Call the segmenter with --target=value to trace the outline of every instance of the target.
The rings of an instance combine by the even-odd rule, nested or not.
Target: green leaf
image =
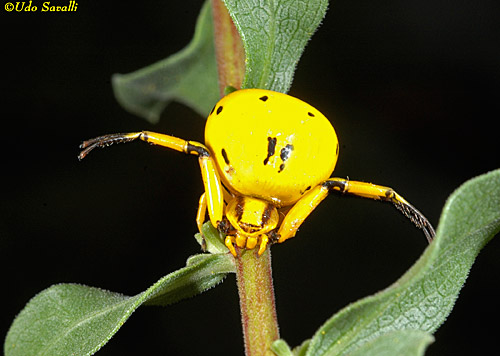
[[[311,339],[306,339],[302,344],[298,346],[293,349],[293,355],[296,356],[305,356],[309,347]]]
[[[500,169],[472,179],[464,184],[453,193],[445,204],[435,238],[418,261],[398,281],[388,288],[372,296],[366,298],[346,307],[326,322],[314,335],[307,353],[308,356],[331,355],[346,355],[368,342],[390,331],[413,329],[432,333],[442,324],[452,309],[459,292],[475,259],[482,247],[500,231]]]
[[[278,356],[293,356],[292,350],[291,350],[289,346],[284,340],[280,339],[275,341],[274,342],[271,347],[272,351]]]
[[[144,68],[128,74],[113,74],[112,81],[115,95],[120,104],[127,110],[144,118],[152,123],[158,122],[162,111],[172,100],[176,100],[192,108],[205,118],[215,103],[219,100],[219,94],[213,35],[213,26],[210,1],[206,1],[202,9],[197,22],[194,36],[191,42],[181,51],[163,60]]]
[[[392,356],[396,355],[413,356],[421,356],[425,354],[425,351],[428,345],[434,341],[434,337],[428,333],[418,330],[397,330],[382,335],[371,341],[364,344],[349,356]]]
[[[202,227],[202,231],[204,238],[205,243],[200,233],[196,233],[195,237],[200,246],[205,246],[206,251],[213,254],[223,254],[228,252],[228,248],[225,245],[221,233],[215,228],[213,226],[210,222],[206,222]]]
[[[297,347],[292,350],[290,348],[286,341],[282,339],[278,339],[280,340],[277,340],[273,343],[271,348],[274,353],[278,356],[303,356],[306,354],[309,344],[310,340],[307,340]]]
[[[276,0],[272,1],[252,0],[223,0],[240,34],[245,49],[246,61],[246,71],[242,88],[263,88],[286,93],[290,88],[296,66],[307,43],[319,25],[325,14],[328,4],[328,0]]]
[[[202,292],[220,283],[227,273],[235,272],[232,256],[228,254],[218,255],[203,254],[191,257],[188,261],[187,266],[164,277],[145,291],[132,297],[95,288],[76,284],[61,284],[55,285],[41,292],[32,299],[15,319],[7,335],[4,346],[5,356],[47,355],[56,356],[68,356],[91,355],[104,346],[136,309],[143,304],[154,305],[167,305]]]

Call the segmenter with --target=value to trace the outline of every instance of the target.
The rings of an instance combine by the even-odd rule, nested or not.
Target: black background
[[[113,98],[109,76],[134,71],[180,50],[189,42],[202,1],[174,2],[80,2],[76,13],[9,13],[0,8],[2,32],[2,141],[3,190],[0,207],[0,249],[4,299],[0,330],[4,336],[13,318],[33,295],[55,283],[75,282],[133,295],[144,290],[162,276],[183,266],[187,257],[200,251],[194,239],[197,202],[202,186],[196,159],[138,142],[95,152],[81,163],[76,158],[80,141],[100,134],[147,129],[203,141],[203,118],[177,103],[169,106],[156,126],[124,111]],[[303,55],[290,93],[318,107],[334,124],[342,146],[335,175],[392,186],[417,207],[436,225],[446,197],[465,180],[500,166],[498,139],[500,60],[499,2],[494,0],[346,1],[333,1],[325,19]],[[293,346],[308,338],[327,319],[346,304],[390,285],[416,260],[426,246],[425,237],[391,206],[361,199],[330,197],[308,219],[294,239],[272,248],[276,298],[281,336]],[[243,354],[235,276],[229,276],[222,285],[197,297],[166,308],[140,308],[98,355],[156,354],[160,355]],[[499,290],[498,283],[500,243],[494,239],[479,256],[448,320],[436,333],[436,341],[429,349],[427,355],[485,354],[496,342]]]

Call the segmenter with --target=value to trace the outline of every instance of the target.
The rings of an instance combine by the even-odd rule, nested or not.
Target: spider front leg
[[[352,181],[341,178],[330,178],[310,191],[294,204],[285,217],[278,231],[279,238],[278,242],[282,242],[294,236],[302,223],[319,204],[331,191],[346,194],[383,201],[389,201],[418,227],[422,229],[429,243],[431,242],[435,234],[433,227],[423,214],[422,214],[402,197],[391,188],[374,184],[356,181]]]
[[[205,221],[206,212],[207,208],[206,195],[204,192],[200,197],[199,202],[196,218],[197,227],[200,234],[202,240],[202,244],[201,246],[203,251],[205,252],[207,247],[206,241],[204,235],[202,231],[202,227]]]
[[[204,198],[205,211],[208,207],[210,221],[215,228],[222,220],[224,205],[223,190],[214,160],[211,155],[207,147],[200,143],[193,141],[188,141],[168,135],[147,131],[140,132],[111,134],[102,136],[89,140],[83,142],[80,146],[82,150],[78,157],[81,160],[87,156],[94,148],[100,148],[109,146],[115,143],[121,143],[130,142],[138,139],[146,142],[175,150],[181,152],[198,156],[205,192]]]

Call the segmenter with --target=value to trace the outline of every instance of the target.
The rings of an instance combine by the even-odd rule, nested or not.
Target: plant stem
[[[279,332],[275,305],[274,292],[271,267],[271,255],[269,247],[260,257],[256,249],[252,250],[244,250],[235,258],[238,289],[239,293],[241,314],[245,346],[245,354],[248,356],[255,356],[274,355],[270,348],[273,342],[279,338]]]
[[[212,0],[212,10],[214,22],[214,34],[216,57],[218,71],[220,95],[224,96],[224,90],[228,85],[240,90],[245,70],[245,56],[242,42],[229,14],[222,0]]]
[[[256,250],[237,249],[238,255],[235,259],[243,332],[246,356],[259,356],[274,355],[270,348],[272,343],[279,338],[279,333],[276,312],[271,267],[271,256],[269,247],[260,257]],[[224,95],[225,88],[229,85],[240,90],[245,71],[245,59],[242,41],[222,0],[212,0],[212,7],[214,23],[214,35],[218,72],[220,95]]]

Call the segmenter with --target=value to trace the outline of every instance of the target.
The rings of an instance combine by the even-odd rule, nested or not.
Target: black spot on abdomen
[[[278,173],[282,172],[285,167],[285,163],[288,158],[290,157],[291,153],[293,150],[293,145],[289,144],[288,144],[283,148],[281,149],[280,153],[280,157],[283,162],[280,166],[279,169]]]
[[[289,144],[288,144],[283,148],[281,149],[280,153],[280,157],[283,161],[284,162],[290,157],[291,153],[293,150],[293,145]]]
[[[230,163],[230,162],[228,158],[227,153],[224,148],[222,148],[221,153],[226,164],[229,165]]]
[[[305,190],[300,192],[301,195],[305,194],[305,193],[311,189],[311,186],[308,186]]]
[[[273,156],[275,153],[277,138],[268,137],[268,142],[267,155],[263,162],[265,166],[269,162],[269,158]]]

